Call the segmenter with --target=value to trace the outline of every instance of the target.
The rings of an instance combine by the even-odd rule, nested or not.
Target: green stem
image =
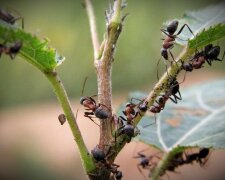
[[[71,130],[74,138],[77,144],[80,154],[82,161],[83,166],[87,173],[92,172],[95,168],[95,166],[92,157],[90,156],[82,137],[81,133],[77,124],[76,119],[72,111],[71,107],[67,94],[61,81],[59,77],[56,72],[51,72],[53,73],[45,73],[45,75],[50,82],[53,88],[58,100],[61,105],[66,117]]]
[[[115,4],[114,2],[114,6],[113,10],[114,8],[114,13],[112,18],[111,21],[112,22],[116,23],[120,23],[121,21],[121,14],[122,0],[116,0]]]

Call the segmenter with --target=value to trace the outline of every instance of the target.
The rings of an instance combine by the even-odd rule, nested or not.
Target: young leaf
[[[25,58],[28,62],[32,64],[44,72],[48,72],[52,71],[59,65],[63,62],[65,58],[59,55],[56,51],[56,50],[48,46],[48,42],[46,39],[44,40],[39,39],[37,36],[33,35],[30,33],[26,32],[22,29],[9,24],[4,22],[5,21],[0,20],[0,43],[7,43],[5,44],[13,43],[17,41],[21,41],[22,43],[22,47],[20,51],[19,52],[20,55]]]
[[[146,115],[138,125],[141,133],[136,139],[144,142],[147,144],[155,146],[166,151],[169,151],[174,148],[178,146],[192,146],[220,148],[225,148],[225,123],[224,119],[225,113],[225,80],[220,80],[211,82],[193,87],[182,91],[182,101],[178,101],[178,105],[168,101],[164,110],[162,110],[160,114],[157,114],[157,120],[155,125],[144,127],[149,124],[154,120],[154,116]]]
[[[185,27],[182,32],[176,40],[176,43],[183,46],[187,45],[188,41],[186,40],[191,39],[191,41],[189,41],[189,47],[192,48],[199,48],[208,44],[208,42],[216,41],[223,38],[225,35],[225,2],[216,5],[212,5],[208,7],[198,11],[190,11],[185,13],[182,19],[179,19],[179,23],[178,30],[185,24],[188,24],[191,29],[196,36],[196,37],[193,36],[189,30]],[[203,31],[207,29],[208,29],[211,28],[211,31]],[[165,25],[166,26],[169,22],[166,22]]]

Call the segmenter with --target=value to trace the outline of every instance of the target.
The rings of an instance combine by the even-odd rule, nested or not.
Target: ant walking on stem
[[[89,96],[81,97],[80,100],[80,104],[87,108],[85,112],[84,111],[84,116],[88,118],[92,121],[97,125],[100,126],[92,119],[96,117],[100,119],[107,119],[109,117],[109,113],[108,110],[104,109],[106,108],[108,109],[104,104],[99,103],[97,104],[95,100],[93,98],[94,96],[98,96],[96,95],[91,95],[93,96]],[[83,95],[84,89],[87,79],[87,77],[86,76],[84,83],[82,91],[82,95]],[[104,108],[102,107],[106,107]]]

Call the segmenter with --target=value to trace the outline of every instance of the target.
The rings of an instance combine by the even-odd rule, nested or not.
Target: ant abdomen
[[[97,108],[94,113],[95,113],[95,116],[101,119],[106,119],[110,116],[109,115],[108,111],[105,110],[101,108]]]
[[[103,150],[102,150],[97,146],[92,150],[91,151],[92,155],[96,161],[104,161],[106,156]]]

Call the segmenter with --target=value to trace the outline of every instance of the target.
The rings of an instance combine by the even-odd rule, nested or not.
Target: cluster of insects
[[[197,151],[199,152],[192,153],[180,152],[179,152],[175,155],[173,157],[169,162],[164,169],[161,170],[160,176],[161,176],[165,175],[167,171],[174,172],[176,173],[175,169],[179,167],[180,166],[188,164],[192,164],[195,162],[199,164],[202,168],[205,165],[209,158],[210,153],[210,149],[208,148],[201,148]],[[147,170],[149,173],[149,175],[147,176],[151,177],[152,173],[154,170],[157,164],[158,159],[162,159],[157,155],[161,152],[148,156],[142,152],[146,150],[143,150],[139,152],[138,151],[137,156],[132,157],[138,159],[139,159],[139,164],[138,162],[137,167],[140,173],[146,178],[142,170]]]
[[[143,99],[131,98],[131,101],[126,104],[125,108],[122,112],[124,116],[120,116],[112,115],[112,122],[116,125],[115,138],[115,145],[119,136],[124,135],[127,137],[126,142],[129,143],[133,137],[137,135],[139,131],[137,127],[134,123],[134,119],[139,115],[147,111],[149,111],[155,114],[161,112],[165,108],[166,102],[170,99],[173,103],[177,104],[179,100],[183,100],[180,91],[180,85],[185,79],[185,75],[182,82],[178,82],[176,78],[169,76],[167,72],[167,74],[169,77],[169,81],[166,85],[166,90],[158,95],[153,105],[149,106],[148,102],[145,98]],[[192,70],[202,68],[204,63],[207,62],[211,66],[213,61],[222,61],[224,57],[225,52],[221,60],[218,57],[220,53],[220,47],[210,44],[205,46],[204,50],[198,51],[187,61],[184,62],[180,60],[182,69],[188,72],[194,71]],[[164,29],[160,30],[167,36],[163,39],[163,43],[161,51],[161,56],[172,65],[174,64],[178,65],[178,62],[175,61],[174,56],[171,51],[174,46],[175,41],[178,37],[185,27],[194,35],[190,27],[186,24],[183,25],[177,33],[175,33],[178,27],[178,21],[174,20]],[[209,148],[201,148],[198,153],[193,153],[189,154],[185,153],[179,153],[176,155],[174,157],[166,168],[162,172],[161,176],[164,175],[167,171],[171,171],[175,172],[175,169],[179,166],[186,164],[191,164],[195,161],[202,166],[206,163],[209,152]],[[97,103],[93,97],[97,95],[81,97],[80,102],[86,109],[84,116],[88,118],[92,121],[99,126],[94,120],[93,118],[98,118],[102,120],[110,118],[109,108],[103,104]],[[108,154],[105,154],[103,148],[96,146],[91,152],[94,158],[97,162],[101,163],[102,166],[110,171],[116,179],[122,179],[122,172],[118,170],[119,165],[109,163],[108,158]],[[142,174],[142,169],[146,169],[149,170],[149,177],[157,164],[154,160],[156,158],[161,159],[156,155],[146,156],[141,150],[135,158],[141,159],[138,165],[138,169]],[[139,102],[137,103],[133,103],[133,99]],[[172,60],[170,60],[169,56],[171,56]],[[157,68],[159,64],[159,60],[157,66]],[[166,66],[166,72],[167,70],[167,64]],[[158,70],[157,72],[157,78],[158,76]],[[155,120],[156,122],[156,115]]]
[[[0,43],[0,58],[3,53],[10,56],[11,60],[12,58],[13,60],[18,53],[22,47],[22,42],[20,41],[16,41],[13,43],[9,44],[5,41],[6,42]],[[3,9],[0,9],[0,19],[5,22],[9,24],[14,25],[17,20],[21,19],[22,21],[22,29],[24,26],[23,18],[20,16],[16,17],[11,13]]]

